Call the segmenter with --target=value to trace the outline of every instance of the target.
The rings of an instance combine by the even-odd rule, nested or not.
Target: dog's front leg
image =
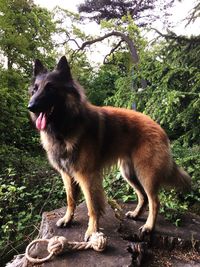
[[[104,212],[105,204],[105,198],[102,183],[102,179],[101,175],[97,173],[93,174],[88,174],[76,173],[75,178],[78,182],[83,192],[86,202],[88,210],[89,221],[87,231],[86,230],[84,241],[88,241],[91,235],[99,230],[99,221],[100,215]]]
[[[79,185],[75,182],[73,178],[68,175],[67,173],[61,172],[62,180],[63,178],[64,186],[66,191],[67,203],[67,207],[66,214],[62,218],[57,221],[56,225],[59,227],[65,226],[69,225],[73,218],[76,205],[76,200],[78,196],[79,190]]]

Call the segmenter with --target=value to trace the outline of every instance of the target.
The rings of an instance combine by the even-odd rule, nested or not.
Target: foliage
[[[63,188],[62,179],[57,177],[47,164],[47,160],[40,156],[33,157],[29,153],[11,146],[2,146],[0,152],[0,167],[2,171],[0,175],[0,229],[1,235],[0,246],[1,248],[0,253],[1,261],[5,261],[11,257],[16,250],[20,251],[24,246],[28,242],[37,234],[38,224],[41,219],[42,210],[49,210],[54,209],[58,204],[58,207],[64,205],[65,195]],[[13,252],[13,246],[15,249]]]
[[[124,16],[125,16],[129,13],[133,19],[137,22],[137,25],[141,26],[145,26],[155,21],[155,19],[163,19],[163,17],[167,17],[169,15],[166,10],[173,4],[174,0],[160,1],[159,8],[156,0],[146,0],[142,1],[138,0],[130,0],[126,1],[116,0],[102,0],[98,1],[92,0],[85,0],[83,4],[82,2],[78,7],[79,12],[88,14],[87,18],[94,20],[98,23],[104,19],[108,20],[117,18],[119,20]]]
[[[127,201],[131,201],[136,200],[136,196],[133,190],[128,184],[124,182],[120,172],[116,166],[115,166],[110,170],[105,171],[104,175],[104,179],[103,183],[105,191],[106,191],[107,195],[110,199],[122,200],[126,202]]]
[[[191,146],[193,144],[198,143],[200,131],[198,122],[200,118],[200,83],[199,66],[200,62],[198,56],[200,52],[199,48],[200,38],[199,36],[189,38],[185,37],[177,37],[173,34],[172,34],[166,38],[168,42],[155,47],[155,49],[146,54],[141,60],[140,72],[139,77],[143,76],[146,79],[149,86],[140,93],[135,93],[135,99],[138,105],[138,109],[143,111],[161,124],[166,130],[171,140],[179,139],[183,144]],[[148,60],[149,64],[145,64]]]
[[[192,190],[186,194],[180,192],[176,192],[173,188],[171,191],[161,190],[160,197],[162,205],[160,210],[169,220],[173,222],[178,226],[181,224],[181,216],[189,209],[192,213],[192,211],[200,215],[200,206],[197,204],[200,203],[200,181],[199,177],[200,167],[200,157],[199,159],[200,146],[194,146],[191,148],[186,147],[182,147],[178,141],[174,142],[172,147],[175,160],[179,165],[184,167],[192,177]]]
[[[116,80],[115,87],[115,94],[103,101],[113,105],[131,107],[133,103],[136,103],[137,110],[145,113],[149,115],[155,120],[160,123],[167,132],[171,140],[178,140],[186,146],[198,143],[200,131],[198,122],[200,117],[200,95],[199,56],[199,36],[190,38],[182,37],[177,37],[173,34],[168,42],[162,42],[158,45],[155,45],[152,50],[146,49],[140,53],[140,65],[136,68],[132,68],[126,77],[121,77]],[[141,84],[142,79],[146,80],[148,86],[145,89]]]
[[[30,137],[30,141],[32,142],[34,138],[34,134],[32,134],[32,130],[30,126],[26,105],[27,105],[27,94],[22,86],[26,87],[23,81],[21,74],[17,71],[12,70],[6,71],[2,69],[0,72],[1,77],[0,94],[0,103],[1,101],[0,111],[1,115],[0,120],[0,144],[6,144],[13,145],[17,147],[29,147],[30,143],[28,137]],[[8,86],[8,80],[10,85]]]
[[[99,68],[98,73],[94,73],[87,88],[86,92],[89,99],[92,103],[100,106],[104,105],[104,100],[113,95],[114,91],[115,85],[114,86],[116,80],[119,76],[119,68],[118,68],[113,65],[104,65]]]
[[[135,72],[132,66],[132,62],[131,57],[126,45],[121,44],[118,51],[107,56],[107,57],[104,65],[99,68],[98,72],[94,76],[91,81],[88,92],[89,99],[94,103],[98,105],[112,105],[121,107],[123,106],[131,108],[133,103],[133,96],[132,91],[135,90],[133,82],[131,75]],[[133,20],[130,15],[122,16],[123,23],[116,23],[115,19],[107,21],[102,19],[101,24],[102,29],[110,32],[114,31],[118,31],[123,33],[127,35],[133,42],[139,54],[144,49],[146,45],[146,41],[141,37],[141,33],[139,29],[135,24]],[[116,39],[112,44],[113,49],[115,50],[117,42]]]
[[[161,204],[160,211],[169,221],[173,222],[176,226],[180,226],[181,224],[181,218],[182,214],[188,210],[188,204],[185,202],[183,202],[178,199],[177,192],[173,189],[169,191],[162,190],[159,195]]]
[[[71,64],[71,67],[74,79],[78,81],[81,85],[82,86],[87,89],[90,85],[90,82],[93,76],[93,70],[85,54],[84,53],[77,55],[73,60],[73,64]],[[71,59],[70,54],[71,53],[67,53],[65,54],[69,54],[69,60]]]
[[[173,144],[172,149],[174,157],[179,166],[184,166],[184,167],[192,177],[192,191],[188,193],[184,196],[184,199],[189,202],[190,207],[197,203],[200,203],[200,181],[199,177],[200,167],[200,159],[199,155],[200,151],[200,146],[198,145],[194,145],[191,147],[184,147],[177,141],[176,140]]]
[[[54,55],[53,50],[52,33],[55,32],[55,26],[52,20],[52,16],[46,9],[38,7],[34,4],[32,0],[0,0],[0,23],[1,27],[0,32],[0,49],[4,56],[7,57],[8,69],[19,68],[24,72],[30,75],[32,68],[32,62],[37,58],[44,59],[49,62],[54,63],[53,57]]]

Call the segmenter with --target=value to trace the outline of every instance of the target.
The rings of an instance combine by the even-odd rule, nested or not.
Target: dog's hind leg
[[[66,193],[67,201],[67,209],[65,214],[64,217],[63,217],[57,221],[56,225],[59,227],[64,227],[68,225],[69,225],[73,218],[76,205],[76,201],[78,197],[80,190],[79,185],[75,182],[73,178],[68,175],[67,173],[61,172],[61,175],[63,180]]]
[[[136,176],[133,168],[132,163],[130,159],[125,159],[127,160],[120,160],[119,164],[121,173],[123,177],[129,184],[134,190],[136,192],[138,200],[138,203],[134,211],[130,211],[126,213],[126,215],[128,218],[137,219],[142,213],[144,211],[147,204],[147,196],[141,184]]]
[[[143,169],[143,174],[141,182],[147,195],[149,207],[149,213],[146,222],[140,229],[142,236],[147,233],[147,234],[151,232],[154,228],[158,212],[159,208],[159,200],[158,195],[159,185],[158,180],[159,182],[159,178],[155,172],[151,172],[150,168],[146,168],[146,169],[147,170]]]
[[[97,172],[93,174],[85,174],[79,173],[75,174],[75,178],[78,182],[83,192],[86,202],[88,210],[89,221],[87,230],[85,234],[85,241],[88,241],[91,235],[99,230],[99,220],[100,216],[104,213],[105,203],[105,197],[102,183],[102,179],[101,175]]]

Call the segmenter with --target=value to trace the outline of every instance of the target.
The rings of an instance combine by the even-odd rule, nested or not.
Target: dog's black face
[[[31,113],[32,118],[35,123],[38,130],[45,130],[49,124],[54,122],[56,120],[58,121],[58,117],[61,110],[64,111],[74,108],[75,109],[77,108],[74,106],[80,105],[81,97],[80,91],[76,88],[75,84],[72,78],[70,69],[66,58],[62,57],[54,71],[48,72],[47,70],[39,60],[35,60],[34,73],[34,78],[32,84],[29,89],[30,96],[31,96],[28,107]]]

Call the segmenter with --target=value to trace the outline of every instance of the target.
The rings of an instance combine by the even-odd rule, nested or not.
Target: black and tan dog
[[[79,84],[74,81],[71,74],[69,65],[65,57],[62,57],[55,69],[51,72],[47,71],[40,61],[36,60],[34,68],[34,78],[32,84],[29,89],[31,97],[28,108],[29,108],[32,119],[40,133],[42,144],[47,153],[50,162],[53,166],[61,175],[65,186],[67,197],[67,210],[65,216],[57,221],[57,226],[66,226],[72,220],[75,208],[77,184],[81,187],[85,197],[88,209],[89,219],[89,224],[84,238],[88,240],[92,233],[97,232],[99,227],[99,217],[103,213],[105,202],[104,193],[102,185],[102,169],[105,167],[117,162],[119,163],[122,175],[129,184],[134,188],[138,198],[138,203],[135,211],[129,211],[126,215],[131,218],[136,219],[144,209],[147,203],[149,204],[149,214],[146,222],[141,229],[142,233],[150,232],[154,227],[159,206],[158,193],[159,187],[164,184],[169,184],[185,188],[190,187],[190,178],[188,174],[178,167],[172,159],[170,149],[168,137],[161,127],[147,116],[135,111],[111,107],[98,107],[91,104],[87,101],[84,91]]]

